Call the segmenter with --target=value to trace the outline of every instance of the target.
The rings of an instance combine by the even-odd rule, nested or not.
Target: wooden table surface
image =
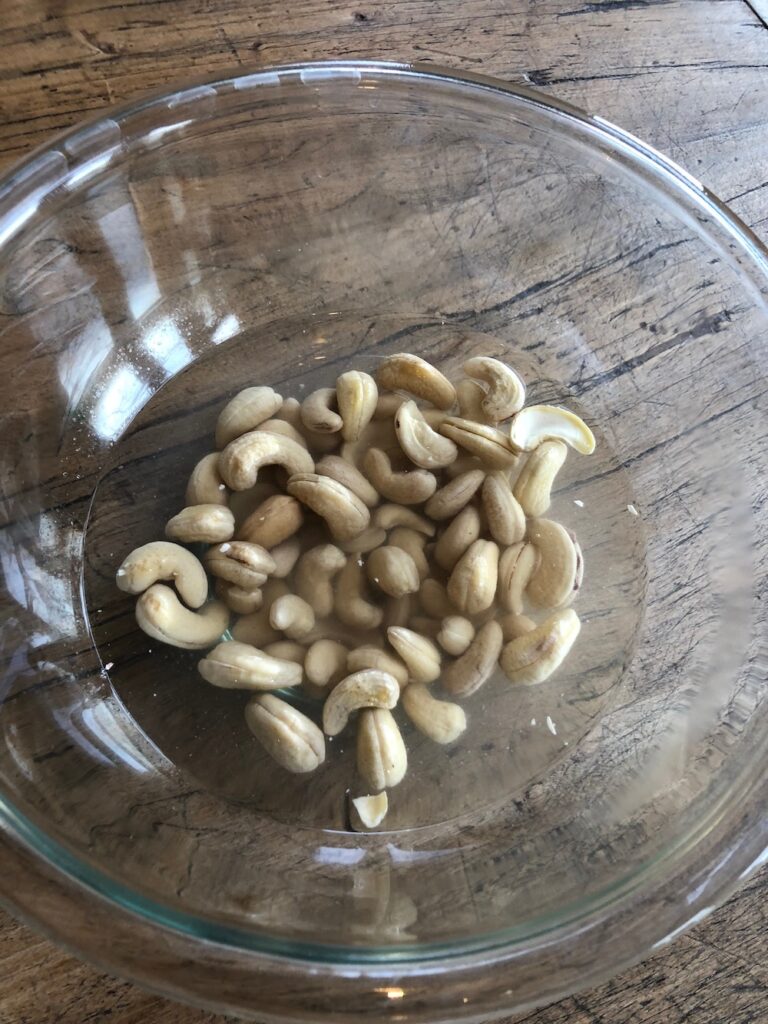
[[[354,4],[335,0],[71,0],[1,0],[0,19],[0,172],[59,130],[108,105],[172,83],[234,67],[333,57],[369,57],[430,61],[522,81],[609,118],[663,150],[705,182],[763,237],[768,237],[768,0],[361,0]],[[524,1017],[526,1024],[754,1024],[768,1020],[768,873],[761,873],[718,912],[672,945],[605,985]],[[225,1019],[172,1004],[85,966],[0,912],[0,1024],[133,1024],[214,1024]]]

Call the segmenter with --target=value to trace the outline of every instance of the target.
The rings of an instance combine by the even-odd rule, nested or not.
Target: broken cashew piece
[[[334,607],[337,617],[346,625],[361,629],[375,629],[381,625],[383,614],[382,609],[365,599],[365,583],[363,570],[357,555],[349,556],[336,582]]]
[[[266,693],[252,697],[245,709],[246,724],[274,760],[293,773],[306,773],[314,770],[325,760],[325,739],[320,729],[305,715],[274,695]]]
[[[234,491],[248,490],[256,484],[259,470],[266,465],[280,465],[290,474],[311,473],[314,469],[314,460],[307,450],[289,437],[258,430],[253,430],[231,441],[224,449],[219,458],[219,470],[225,483]]]
[[[428,362],[413,354],[399,353],[386,358],[379,367],[376,373],[376,379],[381,390],[403,391],[431,404],[439,409],[449,409],[455,404],[456,394],[453,386],[444,375]]]
[[[418,591],[420,584],[419,572],[411,556],[400,547],[384,545],[371,552],[367,560],[366,569],[369,580],[390,596],[398,598]]]
[[[480,468],[462,473],[441,488],[427,501],[424,511],[431,518],[435,520],[443,520],[457,515],[468,503],[483,483],[485,472]]]
[[[442,619],[437,637],[438,643],[447,653],[455,657],[462,655],[470,645],[475,635],[475,628],[470,620],[458,615],[449,615]]]
[[[343,679],[330,693],[326,699],[323,709],[323,729],[327,736],[336,736],[344,729],[351,714],[363,708],[381,708],[392,709],[397,703],[400,696],[400,688],[395,678],[387,673],[378,670],[366,669],[354,673]]]
[[[578,615],[571,609],[565,609],[556,612],[538,627],[505,644],[501,654],[500,665],[511,682],[524,685],[534,685],[545,682],[560,665],[569,652],[579,633],[581,624]]]
[[[265,691],[298,685],[302,678],[301,666],[292,661],[270,656],[264,651],[244,643],[232,640],[221,643],[212,650],[198,664],[198,671],[207,682],[221,688]]]
[[[466,715],[463,709],[457,704],[436,699],[424,683],[413,683],[403,691],[402,702],[407,715],[419,731],[437,743],[444,745],[455,741],[466,729]]]
[[[558,523],[548,519],[538,519],[529,525],[529,538],[539,556],[538,564],[527,586],[527,594],[533,606],[546,609],[562,607],[573,597],[580,582],[580,553],[568,531]],[[522,609],[510,608],[511,612]]]
[[[595,439],[593,433],[583,420],[574,413],[561,407],[546,405],[536,405],[526,407],[516,414],[511,424],[509,436],[512,446],[519,451],[532,451],[545,440],[560,440],[582,454],[589,455],[595,450]]]
[[[332,579],[344,568],[346,561],[344,553],[333,544],[323,544],[312,548],[303,554],[298,561],[295,577],[296,588],[300,597],[310,604],[318,617],[328,617],[333,611],[334,597]]]
[[[336,383],[336,394],[339,411],[343,421],[342,436],[346,442],[356,442],[365,428],[371,420],[377,407],[378,389],[374,378],[365,372],[357,371],[348,371],[339,376]]]
[[[166,536],[171,540],[181,541],[185,543],[216,543],[229,540],[234,535],[235,523],[234,517],[229,508],[215,504],[203,504],[184,508],[167,522],[165,529]]]
[[[158,541],[143,545],[133,550],[122,562],[116,573],[116,584],[121,591],[131,594],[139,594],[160,580],[172,580],[183,601],[193,609],[201,608],[208,596],[208,581],[203,566],[194,554],[179,545],[170,542]]]
[[[218,466],[219,452],[214,452],[205,456],[195,465],[187,485],[185,496],[185,502],[186,506],[205,504],[227,505],[229,492],[219,472]]]
[[[501,653],[503,642],[502,628],[496,620],[490,620],[479,629],[475,637],[461,657],[446,668],[442,674],[441,681],[444,688],[455,696],[467,697],[474,693],[487,681],[494,669]]]
[[[525,385],[519,375],[505,363],[492,357],[478,356],[464,362],[464,371],[470,378],[484,382],[488,387],[481,404],[482,409],[491,422],[497,423],[510,417],[522,409],[525,403]]]
[[[306,397],[301,405],[301,419],[303,424],[308,430],[318,433],[336,433],[342,430],[343,422],[342,418],[333,408],[337,403],[336,388],[319,388]]]
[[[388,799],[386,790],[376,794],[357,797],[351,800],[350,824],[355,831],[369,830],[378,827],[383,821],[388,811]]]
[[[282,405],[282,397],[270,387],[258,386],[245,389],[228,402],[218,417],[215,434],[215,441],[217,449],[223,449],[233,440],[253,430],[276,413]]]
[[[323,518],[326,522],[334,538],[341,541],[348,541],[364,530],[370,523],[370,513],[367,506],[347,487],[328,477],[312,472],[303,472],[292,475],[288,480],[287,487],[288,492]]]
[[[259,545],[243,541],[233,540],[216,545],[207,551],[204,559],[206,567],[213,575],[246,591],[257,590],[275,570],[275,561],[268,551]]]
[[[506,611],[519,615],[523,613],[524,595],[539,561],[539,554],[532,543],[520,542],[507,548],[502,552],[499,563],[498,590],[498,601]]]
[[[409,677],[412,682],[423,683],[434,681],[440,675],[441,657],[439,649],[430,639],[406,628],[392,626],[387,629],[387,638],[392,646],[406,665],[409,671]]]
[[[526,529],[526,517],[523,509],[513,493],[507,476],[502,470],[487,474],[482,487],[482,502],[491,536],[503,547],[519,542],[524,538]]]
[[[567,456],[567,447],[563,442],[555,440],[545,440],[534,449],[529,456],[515,483],[514,494],[525,514],[531,517],[541,517],[548,509],[551,502],[551,492],[555,479]]]
[[[300,640],[311,632],[315,625],[315,616],[311,605],[294,593],[279,597],[272,605],[270,611],[270,623],[273,628],[282,632],[291,640]]]
[[[426,470],[418,469],[406,470],[399,472],[393,470],[389,454],[378,448],[370,448],[363,457],[363,469],[378,492],[389,501],[404,505],[421,504],[433,495],[437,487],[436,477]]]
[[[186,649],[202,649],[213,645],[229,626],[229,610],[220,601],[211,601],[198,612],[192,611],[182,605],[173,589],[157,582],[147,589],[138,599],[135,614],[138,625],[148,636],[170,645]]]
[[[443,436],[432,428],[413,400],[402,402],[394,417],[394,425],[398,440],[405,455],[417,466],[427,470],[443,468],[453,462],[458,457],[458,448],[451,440]]]
[[[351,491],[371,509],[378,504],[380,497],[377,491],[356,466],[339,456],[325,455],[316,465],[315,470],[318,474],[330,477],[346,487]]]
[[[385,708],[367,708],[361,711],[357,727],[357,770],[366,785],[376,791],[396,786],[403,780],[407,769],[407,751],[398,726],[391,712]]]
[[[458,610],[466,614],[475,615],[489,609],[493,602],[497,586],[499,558],[499,548],[494,542],[483,540],[476,540],[460,558],[453,569],[446,588],[448,596]]]

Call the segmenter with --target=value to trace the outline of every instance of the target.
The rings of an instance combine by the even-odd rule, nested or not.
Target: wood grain
[[[108,106],[192,77],[278,62],[348,56],[424,60],[523,81],[598,113],[644,138],[698,175],[758,232],[768,233],[768,107],[768,4],[763,0],[542,0],[391,0],[353,4],[330,0],[298,0],[289,7],[275,0],[130,0],[5,0],[0,9],[0,171],[60,130]],[[765,903],[768,880],[764,872],[693,932],[608,984],[522,1018],[528,1024],[750,1024],[768,1017],[768,950]],[[161,1024],[212,1024],[225,1018],[179,1007],[81,964],[9,918],[0,918],[0,1024],[152,1021]]]

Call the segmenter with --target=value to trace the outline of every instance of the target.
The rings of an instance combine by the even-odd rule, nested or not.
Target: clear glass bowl
[[[598,118],[503,82],[416,66],[341,62],[271,69],[199,85],[125,107],[62,136],[0,182],[0,277],[3,626],[0,888],[12,907],[84,956],[174,997],[263,1020],[468,1020],[526,1008],[595,982],[664,942],[711,910],[764,856],[766,716],[766,250],[709,192],[658,153]],[[536,396],[570,403],[594,425],[600,445],[593,459],[570,459],[557,494],[556,516],[576,530],[585,550],[584,630],[567,669],[539,688],[521,691],[494,680],[469,703],[470,730],[456,749],[434,751],[409,732],[412,764],[385,835],[348,833],[342,808],[351,768],[342,738],[325,772],[299,782],[269,763],[243,727],[241,695],[211,690],[195,676],[194,657],[154,645],[135,628],[131,600],[114,589],[113,570],[130,547],[154,537],[181,504],[187,472],[208,446],[222,401],[245,384],[268,383],[291,395],[403,348],[456,372],[469,352],[497,353],[522,369]]]

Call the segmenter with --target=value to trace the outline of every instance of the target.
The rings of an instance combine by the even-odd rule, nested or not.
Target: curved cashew
[[[405,505],[420,504],[429,498],[436,491],[437,481],[433,474],[420,469],[397,472],[392,469],[390,457],[381,449],[371,448],[366,453],[363,459],[363,467],[373,485],[384,497],[390,501]]]
[[[352,554],[348,559],[337,580],[334,606],[337,617],[346,625],[361,629],[375,629],[380,625],[383,617],[382,609],[366,600],[364,594],[364,574],[358,556]]]
[[[215,592],[218,598],[233,612],[241,616],[249,615],[262,607],[263,601],[263,595],[260,589],[250,590],[245,590],[222,579],[218,579],[215,586]]]
[[[275,569],[275,561],[266,549],[258,545],[243,541],[232,540],[215,546],[206,551],[205,565],[213,575],[232,584],[245,591],[253,591],[260,587]]]
[[[401,689],[407,685],[409,678],[408,669],[404,662],[391,653],[373,645],[365,645],[348,652],[346,665],[348,672],[354,672],[364,669],[375,669],[387,673],[396,679]]]
[[[359,467],[363,456],[372,447],[380,448],[392,456],[400,455],[401,451],[394,428],[393,420],[377,420],[370,423],[362,432],[357,441],[344,443],[341,448],[340,455],[347,462]]]
[[[551,490],[557,475],[567,456],[567,447],[562,441],[543,441],[529,456],[518,477],[514,489],[514,495],[525,513],[531,517],[540,517],[548,510],[551,500]]]
[[[413,400],[402,402],[394,417],[394,426],[402,450],[415,465],[428,470],[446,467],[458,457],[458,448],[452,441],[436,432],[429,424]]]
[[[219,460],[219,471],[226,484],[235,491],[247,490],[256,484],[259,469],[266,465],[281,465],[290,474],[314,471],[314,461],[305,448],[288,437],[260,430],[252,430],[230,442],[221,453]]]
[[[536,519],[529,528],[529,538],[539,555],[539,561],[527,587],[527,594],[532,603],[538,608],[556,608],[562,606],[572,598],[580,582],[579,569],[580,555],[569,532],[558,523],[545,519]],[[514,612],[521,609],[509,608]]]
[[[518,451],[530,451],[546,440],[561,440],[582,454],[589,455],[595,450],[595,439],[593,433],[580,417],[566,409],[560,407],[547,405],[534,405],[523,409],[515,415],[510,428],[510,442]]]
[[[524,614],[507,613],[498,620],[502,630],[503,638],[505,642],[518,638],[536,628],[536,622]]]
[[[380,527],[370,526],[354,537],[350,541],[339,542],[339,547],[348,554],[358,554],[367,553],[379,547],[385,543],[387,538],[386,532]]]
[[[518,615],[522,615],[524,603],[523,597],[539,560],[539,554],[531,543],[519,542],[503,550],[499,563],[498,586],[498,599],[504,609]]]
[[[475,381],[468,378],[464,378],[455,385],[460,412],[462,418],[488,424],[490,420],[483,407],[483,403],[486,393],[482,387]]]
[[[311,632],[315,624],[315,616],[311,605],[297,595],[289,594],[276,599],[270,608],[270,623],[274,629],[281,630],[290,640],[299,640]]]
[[[426,683],[435,680],[440,674],[441,655],[439,650],[431,640],[407,628],[391,626],[387,630],[387,635],[389,642],[405,663],[409,671],[409,676],[412,681],[418,683]]]
[[[303,524],[304,515],[301,503],[291,496],[277,493],[263,501],[244,521],[238,529],[238,539],[260,546],[268,550],[276,547],[295,534]]]
[[[191,611],[183,606],[173,590],[162,584],[154,584],[139,597],[135,613],[137,624],[148,636],[170,645],[186,649],[202,649],[213,645],[229,625],[229,611],[220,601],[213,601],[206,605],[198,612]]]
[[[393,715],[385,708],[368,708],[361,711],[357,728],[357,770],[366,786],[373,790],[378,791],[398,785],[404,777],[407,769],[407,751],[401,734]]]
[[[331,639],[324,638],[315,641],[307,650],[304,661],[304,670],[309,681],[314,685],[321,688],[332,687],[347,674],[347,668],[348,648],[341,643]]]
[[[478,458],[467,452],[462,452],[458,457],[455,462],[445,469],[445,474],[448,479],[452,480],[461,475],[472,470],[482,469],[485,472],[487,468],[481,462]]]
[[[481,469],[474,469],[466,472],[456,477],[442,487],[427,501],[424,511],[432,519],[441,520],[453,517],[467,504],[481,486],[485,477],[485,472]]]
[[[443,672],[441,679],[443,687],[449,692],[457,696],[466,697],[474,693],[487,681],[494,669],[501,653],[503,642],[502,628],[494,619],[483,625],[463,655]]]
[[[311,430],[304,425],[301,414],[301,403],[292,396],[284,400],[283,405],[276,415],[276,419],[285,420],[302,438],[302,444],[322,453],[331,451],[337,447],[341,439],[340,433],[329,434]]]
[[[186,506],[205,504],[227,505],[228,499],[228,490],[220,475],[218,467],[219,452],[213,452],[200,459],[194,468],[187,485],[185,497]]]
[[[540,626],[505,644],[500,659],[501,667],[511,682],[526,685],[534,685],[545,681],[560,665],[570,650],[579,633],[581,624],[578,616],[571,608],[555,612]]]
[[[286,419],[274,418],[265,421],[259,425],[258,430],[287,437],[295,442],[305,449],[309,450],[309,443],[302,433],[290,422]]]
[[[284,579],[290,574],[296,564],[301,553],[301,542],[298,537],[293,536],[271,549],[270,554],[274,561],[275,567],[271,575],[279,579]]]
[[[413,683],[404,690],[402,697],[403,706],[409,718],[420,732],[439,744],[447,744],[455,741],[466,729],[466,716],[464,711],[458,704],[439,700],[433,697],[428,687],[421,683]]]
[[[371,509],[379,503],[379,495],[371,484],[355,465],[339,456],[326,455],[316,465],[315,470],[318,474],[330,477],[346,487],[351,491]]]
[[[410,528],[431,537],[435,535],[435,525],[411,509],[394,504],[385,504],[376,509],[373,520],[375,526],[388,531],[395,527],[401,526]]]
[[[495,427],[459,417],[447,417],[439,428],[440,433],[450,438],[467,451],[478,458],[488,467],[504,469],[512,467],[517,463],[518,451],[513,448],[506,432]]]
[[[426,538],[422,533],[407,527],[396,527],[390,534],[388,540],[389,545],[401,549],[407,553],[414,562],[420,579],[426,578],[429,574],[429,564],[424,549],[426,545]]]
[[[508,365],[492,357],[476,356],[464,362],[464,370],[468,377],[485,382],[488,386],[487,392],[482,402],[482,408],[489,420],[497,423],[510,417],[523,408],[525,401],[525,385],[519,375]]]
[[[166,523],[165,535],[170,539],[190,543],[202,542],[207,543],[216,543],[228,540],[233,536],[235,525],[234,517],[229,508],[215,504],[205,504],[186,507]]]
[[[456,401],[455,389],[445,376],[429,363],[414,354],[400,353],[386,358],[376,371],[376,379],[381,389],[392,391],[404,391],[441,409],[450,409]]]
[[[195,609],[203,605],[208,595],[208,581],[202,564],[191,552],[179,545],[168,542],[159,541],[149,543],[133,550],[122,562],[116,573],[116,584],[121,591],[131,594],[141,593],[160,580],[173,580],[179,594],[186,604]]]
[[[480,537],[481,529],[481,520],[479,512],[475,507],[468,505],[453,519],[439,538],[434,549],[434,558],[438,565],[447,572],[451,571],[459,559],[471,545],[475,541]]]
[[[439,582],[432,578],[425,578],[421,583],[419,594],[419,599],[424,612],[432,618],[442,619],[456,614],[456,609],[449,598],[445,587]]]
[[[328,617],[333,611],[334,597],[331,579],[344,568],[346,561],[344,554],[339,548],[331,544],[323,544],[310,549],[301,556],[298,563],[295,578],[296,588],[299,595],[312,606],[317,617]]]
[[[217,420],[215,436],[216,447],[222,449],[239,436],[255,429],[259,424],[273,416],[282,404],[282,397],[270,387],[261,386],[247,388],[240,392],[224,407]]]
[[[198,670],[204,679],[215,686],[228,689],[245,689],[265,691],[298,685],[302,678],[301,666],[281,658],[271,657],[262,650],[234,640],[221,643],[206,655],[198,664]]]
[[[346,725],[350,715],[355,711],[364,708],[381,708],[392,709],[397,703],[400,696],[400,689],[395,678],[387,673],[376,670],[366,669],[354,673],[343,679],[330,693],[326,699],[323,709],[323,729],[326,735],[333,736],[338,735]]]
[[[348,488],[329,477],[312,472],[294,474],[289,479],[287,485],[288,492],[310,508],[325,520],[334,538],[338,540],[350,540],[366,528],[370,521],[370,513],[366,505]]]
[[[475,628],[471,621],[461,616],[451,615],[442,619],[437,637],[438,642],[447,653],[456,657],[463,655],[472,642],[475,635]]]
[[[478,539],[468,549],[455,565],[446,587],[448,596],[459,610],[470,615],[475,615],[491,607],[497,587],[499,556],[499,547],[493,542]]]
[[[385,628],[392,626],[405,626],[410,622],[414,609],[414,595],[407,594],[400,597],[388,597],[386,601],[384,612],[383,621]]]
[[[379,826],[385,818],[388,811],[388,798],[385,790],[376,794],[357,797],[351,800],[350,817],[351,827],[356,831],[370,830]]]
[[[371,420],[377,405],[378,389],[375,380],[369,374],[359,371],[348,371],[339,376],[336,383],[336,393],[339,411],[343,420],[342,435],[345,441],[354,442],[358,440],[363,430]]]
[[[525,537],[526,523],[525,513],[513,493],[507,475],[502,471],[496,471],[488,474],[483,484],[481,496],[489,531],[494,539],[501,545],[507,546],[521,541]]]
[[[321,730],[305,715],[272,694],[261,694],[251,698],[246,707],[245,717],[248,727],[272,757],[287,770],[296,773],[306,773],[314,770],[325,760],[325,741]]]
[[[366,569],[369,580],[390,596],[398,598],[418,591],[420,583],[419,573],[413,560],[407,552],[398,547],[385,545],[372,551],[367,560]]]
[[[316,390],[306,397],[301,405],[301,418],[305,428],[318,433],[335,433],[341,431],[343,423],[342,417],[333,410],[337,403],[337,396],[335,388],[324,387]]]

